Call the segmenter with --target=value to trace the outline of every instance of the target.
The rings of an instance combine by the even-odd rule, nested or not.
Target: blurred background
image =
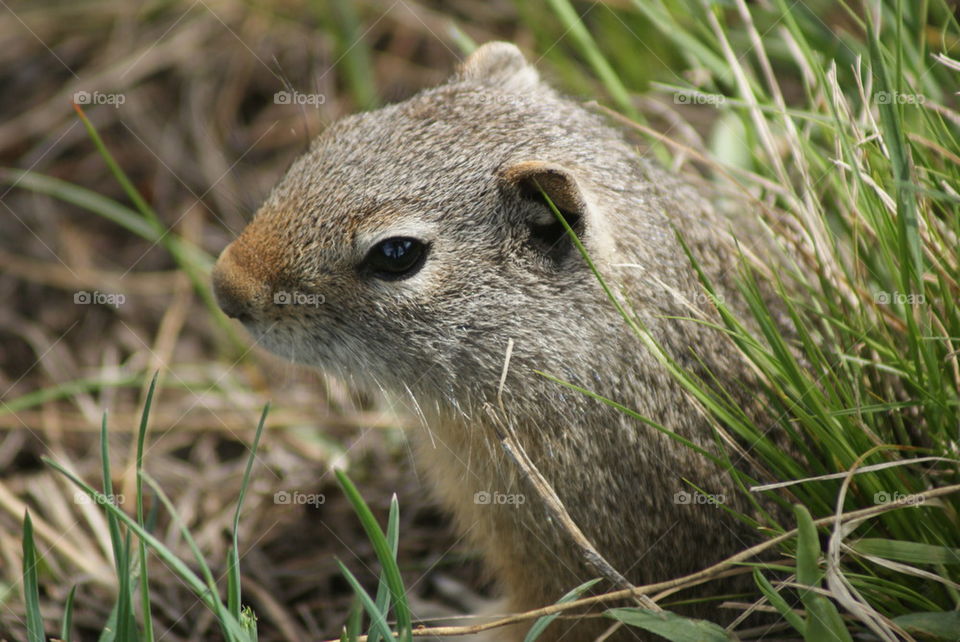
[[[347,389],[342,383],[279,361],[260,349],[213,305],[207,280],[210,263],[251,217],[290,162],[332,121],[348,113],[403,99],[448,77],[471,44],[501,38],[518,44],[548,80],[572,96],[624,109],[610,98],[548,2],[496,0],[380,1],[99,0],[60,2],[4,2],[0,14],[0,368],[0,638],[20,639],[24,629],[19,601],[21,520],[31,510],[43,563],[41,578],[44,614],[55,620],[71,587],[77,585],[77,629],[92,637],[107,619],[113,583],[112,556],[104,516],[40,460],[50,456],[95,484],[100,477],[100,420],[107,409],[116,499],[131,510],[135,437],[150,377],[159,372],[145,466],[165,490],[207,557],[221,572],[243,471],[262,407],[273,402],[241,520],[240,538],[245,597],[258,615],[261,641],[338,636],[352,596],[334,561],[339,557],[364,583],[375,584],[374,554],[329,471],[334,464],[345,465],[381,520],[394,492],[400,497],[401,562],[418,617],[462,614],[489,593],[472,552],[458,542],[420,483],[402,432],[409,422],[404,407]],[[572,3],[627,88],[631,108],[694,149],[711,146],[729,158],[739,151],[714,125],[715,109],[678,99],[661,84],[713,87],[709,71],[686,67],[681,50],[656,36],[647,17],[627,0]],[[152,571],[158,628],[167,640],[216,639],[216,621],[176,578],[159,564]],[[161,514],[155,527],[159,538],[189,559],[175,526]],[[830,3],[811,2],[820,18],[842,32],[847,17]],[[118,176],[119,172],[155,215],[145,216]],[[112,159],[113,167],[72,104],[77,103]]]

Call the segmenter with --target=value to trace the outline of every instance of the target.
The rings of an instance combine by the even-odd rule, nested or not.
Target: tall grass
[[[102,490],[96,489],[54,460],[46,459],[46,463],[63,475],[106,512],[114,558],[117,583],[117,598],[99,639],[103,642],[149,642],[155,639],[152,623],[151,587],[148,574],[148,555],[156,556],[215,614],[224,639],[230,642],[255,642],[257,638],[256,617],[250,608],[243,605],[240,574],[239,544],[237,534],[243,500],[249,484],[258,446],[270,405],[263,410],[250,451],[234,515],[231,547],[228,553],[225,575],[227,585],[221,586],[188,529],[182,524],[172,503],[163,491],[144,470],[144,448],[148,438],[147,429],[157,381],[155,375],[149,387],[137,437],[135,516],[130,516],[114,502],[108,443],[108,420],[105,412],[101,426]],[[337,469],[335,474],[373,546],[383,569],[376,597],[372,598],[345,565],[338,563],[370,621],[369,641],[391,639],[410,640],[412,632],[411,612],[396,559],[399,543],[399,508],[395,495],[391,502],[386,534],[381,528],[357,489],[344,472]],[[32,642],[45,640],[44,617],[40,610],[38,568],[43,560],[38,556],[29,512],[24,515],[23,542],[23,578],[22,589],[26,614],[26,638]],[[162,505],[192,551],[199,575],[152,534],[156,520],[147,523],[144,518],[145,481],[155,501]],[[72,639],[73,593],[72,589],[64,607],[60,638],[67,642]],[[344,630],[344,639],[355,639],[360,633],[361,613],[358,609]],[[391,611],[397,620],[393,628],[387,621]]]
[[[101,425],[102,490],[98,490],[55,461],[47,459],[47,464],[66,477],[107,514],[117,580],[117,597],[99,640],[107,642],[153,641],[154,637],[151,614],[150,587],[147,570],[148,552],[163,561],[217,617],[224,639],[230,642],[251,642],[256,640],[256,619],[248,609],[242,607],[239,598],[240,572],[235,548],[228,557],[227,582],[230,588],[228,604],[224,604],[212,572],[187,529],[181,525],[180,532],[194,553],[202,578],[151,533],[153,527],[144,520],[144,481],[152,488],[154,497],[162,503],[176,524],[180,521],[167,497],[143,469],[143,454],[146,441],[148,420],[156,386],[155,376],[148,390],[137,439],[136,498],[136,515],[132,517],[115,503],[110,471],[110,457],[107,435],[108,424],[106,412]],[[27,637],[31,640],[45,640],[37,580],[38,560],[28,513],[24,522],[23,542],[24,556],[23,589],[27,615]],[[71,592],[64,610],[61,638],[68,642],[72,639],[71,626],[73,601]],[[249,482],[251,468],[268,409],[264,408],[244,476],[243,489]],[[140,603],[140,618],[138,622],[135,606]],[[243,495],[236,504],[238,517]]]
[[[756,271],[746,260],[738,268],[750,314],[744,319],[714,296],[725,330],[761,376],[772,422],[760,425],[729,400],[724,382],[700,380],[676,367],[625,311],[625,319],[723,428],[750,445],[749,454],[768,478],[786,483],[766,486],[734,468],[730,471],[738,485],[798,505],[799,534],[782,548],[797,561],[792,572],[756,571],[762,601],[774,606],[805,639],[850,638],[845,629],[892,640],[916,632],[954,640],[960,630],[960,523],[956,493],[925,502],[919,493],[956,484],[960,432],[958,344],[960,340],[958,234],[960,227],[960,114],[957,110],[960,33],[953,10],[946,2],[771,3],[635,2],[632,8],[682,51],[686,68],[705,70],[697,87],[683,82],[655,84],[678,104],[705,103],[718,110],[715,139],[742,149],[708,149],[698,156],[711,170],[719,187],[750,201],[781,238],[785,255],[793,258],[784,271]],[[771,280],[796,333],[789,337],[761,294],[759,279]],[[820,528],[829,543],[821,552],[809,514],[837,517]],[[577,41],[589,63],[606,54],[596,42]],[[866,520],[846,521],[842,515],[866,507],[877,508]],[[670,138],[637,123],[635,128],[659,145]],[[767,515],[769,533],[783,533],[793,526]],[[784,450],[770,437],[773,430],[785,431],[793,446]],[[701,272],[706,290],[716,293]]]

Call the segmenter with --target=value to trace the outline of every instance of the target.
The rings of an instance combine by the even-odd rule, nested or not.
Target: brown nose
[[[243,321],[254,319],[257,312],[264,309],[269,305],[271,288],[267,282],[259,277],[242,258],[243,253],[238,251],[236,242],[227,247],[221,254],[213,269],[212,277],[214,294],[220,307],[227,316]]]

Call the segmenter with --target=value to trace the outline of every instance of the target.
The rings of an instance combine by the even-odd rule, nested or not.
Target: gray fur
[[[551,213],[507,174],[517,164],[538,160],[566,170],[559,179],[582,204],[582,240],[605,279],[678,363],[702,373],[697,357],[723,382],[749,381],[749,373],[726,338],[702,325],[663,316],[716,318],[673,232],[678,228],[724,296],[733,301],[737,254],[724,231],[730,226],[699,190],[648,162],[598,117],[547,88],[513,45],[493,43],[481,47],[449,82],[399,104],[345,118],[331,126],[291,168],[254,219],[220,259],[214,273],[215,291],[228,314],[239,316],[264,345],[283,356],[399,394],[409,394],[426,425],[416,436],[418,459],[439,498],[500,581],[512,611],[543,606],[594,574],[579,559],[565,534],[557,532],[505,456],[484,407],[496,407],[508,339],[516,342],[500,400],[527,453],[562,499],[574,520],[608,560],[635,584],[659,581],[697,570],[748,545],[747,534],[712,505],[675,504],[675,494],[688,488],[684,478],[731,501],[735,492],[728,479],[709,462],[650,427],[534,373],[543,371],[626,405],[709,450],[715,450],[709,425],[667,371],[629,330],[576,250],[554,260],[529,243],[530,229]],[[423,270],[407,280],[387,282],[358,273],[357,266],[373,242],[389,236],[414,236],[433,243]],[[274,305],[271,295],[281,291],[321,294],[325,302],[316,306]],[[524,493],[523,506],[475,503],[476,492]],[[576,628],[565,640],[588,639],[603,627],[593,623]],[[546,639],[559,638],[572,625],[558,620]],[[748,221],[733,221],[738,229],[752,229]]]

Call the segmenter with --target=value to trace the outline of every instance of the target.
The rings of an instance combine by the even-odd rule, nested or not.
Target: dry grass
[[[97,507],[75,501],[74,489],[39,461],[47,454],[95,483],[99,476],[99,422],[108,409],[115,488],[132,499],[132,446],[149,375],[159,370],[162,385],[154,406],[146,468],[172,498],[212,565],[221,569],[245,459],[261,407],[269,399],[274,403],[240,524],[245,594],[259,616],[261,641],[337,635],[352,597],[333,560],[342,558],[356,571],[375,567],[369,544],[328,472],[333,462],[346,459],[372,507],[384,515],[392,491],[401,497],[402,565],[419,615],[459,611],[446,586],[459,581],[482,589],[473,564],[448,564],[461,550],[420,485],[401,435],[404,413],[273,358],[224,331],[168,253],[97,215],[54,199],[7,185],[0,187],[0,520],[0,638],[21,639],[25,628],[19,590],[21,523],[26,506],[31,510],[45,564],[40,573],[47,621],[56,622],[70,586],[78,585],[76,623],[82,639],[90,639],[106,622],[114,579],[106,521]],[[216,0],[140,4],[110,0],[84,3],[13,3],[0,16],[0,166],[35,170],[123,201],[124,196],[70,106],[76,90],[123,95],[123,105],[87,105],[85,110],[118,161],[170,229],[215,256],[243,226],[287,165],[328,122],[357,108],[338,58],[342,50],[328,4],[291,1],[262,5]],[[417,2],[360,3],[376,88],[384,100],[396,100],[443,78],[456,62],[451,15],[474,40],[526,38],[507,27],[512,7],[463,0],[442,11]],[[216,621],[168,571],[152,568],[158,630],[164,640],[216,639]],[[327,96],[319,108],[276,105],[272,94],[287,87]],[[276,505],[275,491],[324,494],[321,507]],[[124,295],[120,306],[74,304],[75,293],[85,291]],[[190,558],[171,523],[161,514],[157,531],[168,545]],[[31,403],[29,395],[80,380],[90,385]]]

